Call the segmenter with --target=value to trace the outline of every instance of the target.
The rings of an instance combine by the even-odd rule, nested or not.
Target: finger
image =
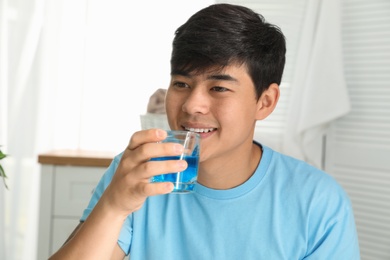
[[[144,163],[139,166],[140,177],[146,179],[148,179],[156,175],[163,174],[178,172],[182,172],[183,171],[188,167],[188,163],[184,160],[167,160],[165,161],[149,161]]]
[[[152,158],[168,156],[177,156],[183,153],[184,149],[184,148],[181,144],[173,143],[147,143],[141,146],[140,146],[136,149],[132,150],[132,152],[131,156],[133,160],[140,163],[140,162],[144,162],[149,160]]]
[[[167,134],[166,130],[160,129],[147,129],[149,130],[145,130],[139,131],[134,133],[131,138],[129,144],[127,148],[131,150],[135,149],[140,146],[146,143],[154,142],[158,142],[163,140],[166,138]]]
[[[162,182],[160,183],[144,183],[143,185],[139,185],[139,192],[145,196],[152,196],[165,194],[169,193],[173,191],[174,187],[173,183],[167,182]]]

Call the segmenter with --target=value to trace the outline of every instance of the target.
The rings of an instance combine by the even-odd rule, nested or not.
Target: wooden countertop
[[[81,150],[56,150],[47,153],[39,154],[38,158],[38,162],[42,164],[63,165],[78,166],[101,167],[108,167],[116,154],[109,152],[101,152]]]

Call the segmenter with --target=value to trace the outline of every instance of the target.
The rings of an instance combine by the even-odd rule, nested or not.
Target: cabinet
[[[108,153],[101,153],[76,150],[61,150],[39,155],[38,161],[41,165],[41,173],[39,211],[39,222],[37,259],[46,259],[57,250],[65,241],[77,225],[82,214],[89,201],[95,187],[106,169],[112,161],[114,154]]]

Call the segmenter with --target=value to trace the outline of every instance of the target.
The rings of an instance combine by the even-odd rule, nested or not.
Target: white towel
[[[283,152],[308,162],[318,167],[322,167],[322,142],[323,136],[332,121],[348,113],[350,109],[349,99],[343,70],[341,30],[341,5],[340,0],[309,0],[304,21],[294,74],[291,86],[292,93],[283,145]]]

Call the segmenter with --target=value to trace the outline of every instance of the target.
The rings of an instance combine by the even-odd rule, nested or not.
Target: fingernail
[[[172,183],[166,183],[165,186],[166,191],[170,192],[170,191],[174,190],[172,189],[174,188]]]
[[[162,138],[165,137],[166,133],[165,131],[158,129],[156,132],[156,134],[158,138]]]
[[[178,160],[177,163],[178,166],[182,169],[186,168],[187,166],[187,164],[185,160]]]
[[[184,147],[183,146],[179,144],[175,144],[174,147],[174,151],[178,153],[182,153],[184,149]]]

